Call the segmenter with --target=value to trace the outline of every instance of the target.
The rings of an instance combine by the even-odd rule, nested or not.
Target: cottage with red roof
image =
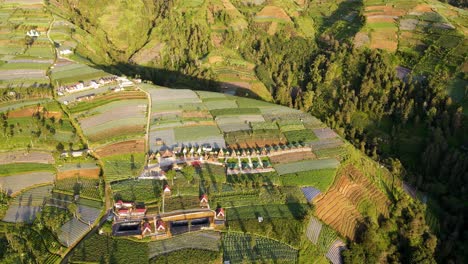
[[[142,226],[142,236],[145,236],[146,233],[150,233],[150,234],[152,233],[151,226],[149,222],[144,222]]]
[[[165,232],[166,230],[165,224],[163,220],[159,219],[156,222],[156,231],[159,232]]]
[[[207,194],[203,194],[200,198],[200,207],[204,208],[207,207],[208,207],[208,198]]]
[[[215,218],[218,219],[224,219],[225,217],[225,213],[224,208],[219,208],[216,210],[216,214]]]
[[[166,184],[163,189],[164,195],[171,195],[171,190],[169,186],[169,185]]]

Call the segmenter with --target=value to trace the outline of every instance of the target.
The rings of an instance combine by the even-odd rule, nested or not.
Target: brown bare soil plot
[[[274,163],[287,163],[305,160],[310,159],[314,159],[316,158],[315,154],[310,151],[302,151],[300,152],[289,153],[278,155],[270,156],[270,160]]]
[[[291,20],[287,13],[281,8],[276,6],[265,6],[261,11],[256,14],[256,17],[259,18],[274,18],[284,20],[288,22],[291,22]]]
[[[182,112],[182,117],[185,118],[192,118],[196,117],[203,118],[212,118],[211,114],[207,111],[186,111]]]
[[[370,23],[381,22],[395,22],[395,19],[398,17],[383,15],[377,15],[373,16],[368,16],[366,19],[366,21]]]
[[[426,4],[420,4],[415,7],[414,7],[412,11],[419,12],[431,12],[433,11],[431,6]]]
[[[365,8],[365,16],[367,17],[379,15],[394,16],[402,16],[406,14],[406,10],[392,7],[392,6],[381,5],[379,6],[369,6]]]
[[[397,50],[398,44],[397,28],[390,28],[388,29],[380,29],[377,31],[372,33],[370,47],[374,49],[384,49],[393,52]]]
[[[145,146],[145,141],[143,140],[129,140],[131,141],[126,141],[108,145],[101,147],[96,150],[97,155],[101,157],[105,157],[119,154],[134,153],[139,153],[144,152]]]
[[[34,152],[34,151],[27,153],[29,152],[18,151],[14,151],[12,152],[0,153],[0,164],[23,163],[32,163],[53,164],[54,160],[53,156],[49,153],[45,152]]]
[[[327,193],[318,195],[314,200],[316,207],[316,213],[319,218],[327,224],[337,230],[343,235],[353,240],[358,230],[362,217],[357,208],[359,204],[366,200],[375,204],[377,210],[384,216],[388,216],[388,209],[390,202],[386,196],[371,183],[369,179],[354,167],[350,165],[342,169],[338,180]]]
[[[94,179],[98,179],[99,177],[100,169],[98,168],[91,168],[93,169],[88,169],[70,170],[62,171],[57,173],[57,180],[65,179],[67,178],[74,177],[78,177]]]
[[[27,107],[22,109],[16,110],[9,113],[9,117],[14,118],[28,117],[32,117],[35,113],[43,111],[43,107],[31,106],[32,107]],[[45,117],[49,118],[54,117],[58,119],[62,117],[62,113],[60,112],[48,111],[45,113]]]

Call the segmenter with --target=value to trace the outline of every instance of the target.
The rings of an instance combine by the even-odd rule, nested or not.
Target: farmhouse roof
[[[218,208],[216,214],[217,217],[222,217],[220,216],[225,217],[225,213],[224,208]]]
[[[170,187],[169,189],[169,185],[165,185],[164,188],[164,192],[171,192]]]
[[[159,219],[156,222],[156,228],[158,231],[163,230],[167,229],[165,228],[165,224],[163,220]]]
[[[203,194],[200,199],[200,202],[208,202],[208,198],[207,194]]]

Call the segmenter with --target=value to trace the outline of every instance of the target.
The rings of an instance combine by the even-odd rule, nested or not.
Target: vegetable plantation
[[[297,263],[298,251],[288,245],[274,240],[262,237],[253,236],[246,234],[229,232],[223,234],[223,257],[224,261],[230,261],[231,263],[256,262],[267,262],[271,261],[275,263]]]

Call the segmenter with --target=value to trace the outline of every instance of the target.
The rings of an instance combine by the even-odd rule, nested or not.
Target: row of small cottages
[[[155,152],[150,154],[150,159],[175,157],[185,155],[185,156],[206,155],[213,156],[219,158],[234,157],[259,156],[266,156],[272,153],[293,150],[299,150],[307,148],[304,143],[290,143],[286,144],[276,145],[266,147],[250,148],[228,148],[214,149],[210,147],[203,146],[193,147],[174,147],[172,150],[168,148],[164,150]]]
[[[96,89],[103,85],[109,84],[114,82],[117,81],[118,77],[113,75],[114,76],[103,77],[98,80],[99,81],[93,80],[92,80],[85,84],[84,80],[72,85],[61,86],[57,89],[57,93],[59,96],[63,96],[65,92],[66,93],[70,93],[77,92],[82,90],[91,89]]]

